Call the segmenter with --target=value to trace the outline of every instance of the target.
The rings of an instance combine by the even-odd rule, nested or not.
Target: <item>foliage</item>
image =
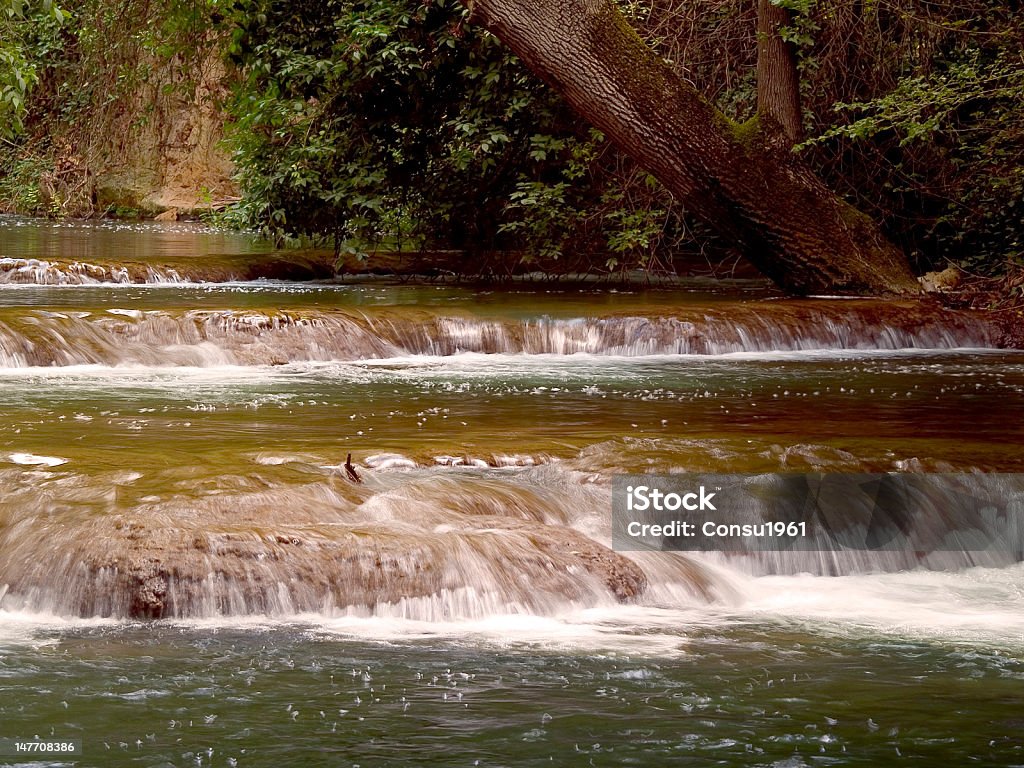
[[[975,267],[995,266],[1000,253],[1024,253],[1024,117],[1024,72],[1018,51],[999,50],[988,60],[976,49],[967,51],[937,72],[904,78],[892,92],[872,101],[837,105],[837,109],[858,116],[823,133],[815,142],[839,139],[857,143],[872,141],[896,141],[900,150],[940,151],[954,178],[945,179],[941,190],[933,194],[946,202],[929,232],[943,257]],[[930,180],[924,175],[938,164],[934,162],[903,181],[902,189],[927,191]]]
[[[662,222],[664,211],[626,206],[625,177],[614,166],[624,164],[598,133],[581,128],[566,106],[522,66],[494,37],[465,24],[465,10],[456,0],[274,3],[267,0],[236,0],[230,13],[232,55],[246,75],[233,106],[235,159],[245,191],[238,217],[280,240],[287,235],[331,235],[339,250],[361,252],[383,239],[489,252],[520,248],[526,255],[522,264],[482,263],[480,267],[499,270],[561,258],[563,266],[606,269],[619,264],[603,256],[611,250],[636,263],[668,240]]]
[[[173,101],[192,97],[202,58],[207,57],[215,39],[210,35],[210,15],[217,0],[172,0],[160,4],[144,0],[83,0],[70,14],[49,0],[0,0],[0,133],[10,157],[0,168],[0,203],[23,212],[48,215],[87,215],[93,212],[93,168],[122,161],[131,136],[170,108]]]
[[[30,214],[43,214],[45,211],[40,193],[39,178],[46,168],[46,164],[33,157],[19,157],[9,145],[0,149],[0,164],[8,170],[0,178],[0,201],[5,201],[10,210]]]
[[[792,27],[782,31],[798,48],[806,133],[819,137],[801,147],[801,156],[835,189],[879,221],[922,270],[944,267],[950,261],[988,274],[1021,257],[1024,240],[1024,179],[1024,101],[1022,97],[1024,18],[1019,1],[961,0],[938,4],[927,0],[888,0],[884,3],[861,0],[772,0],[793,13]],[[704,3],[652,0],[650,14],[640,22],[666,58],[679,64],[683,74],[735,121],[747,121],[755,110],[756,26],[752,3],[741,0],[710,0]]]
[[[198,99],[197,84],[212,52],[224,49],[239,72],[231,107],[231,142],[245,198],[218,220],[259,227],[275,238],[293,235],[333,240],[339,250],[365,252],[378,243],[405,249],[424,246],[478,251],[481,271],[538,268],[605,271],[640,266],[659,268],[683,250],[725,256],[658,184],[596,132],[589,130],[495,39],[468,23],[457,0],[163,0],[82,0],[70,14],[49,0],[0,0],[0,200],[15,209],[47,214],[82,211],[89,168],[123,150],[118,138],[159,122],[182,99]],[[1024,240],[1024,14],[1016,0],[885,0],[771,0],[794,16],[784,34],[798,49],[807,142],[799,153],[831,186],[882,223],[923,271],[952,261],[986,275],[1021,257]],[[620,5],[647,40],[731,119],[745,122],[756,112],[756,4],[745,0],[620,0]]]
[[[855,30],[846,23],[846,47],[857,44],[858,66],[844,66],[845,82],[833,92],[838,103],[815,105],[818,136],[803,147],[836,187],[846,192],[856,204],[883,221],[923,270],[955,263],[975,272],[993,273],[1024,257],[1024,64],[1020,43],[1024,38],[1024,18],[1006,3],[989,0],[963,0],[941,6],[902,0],[893,6],[863,6]],[[828,59],[836,53],[825,48],[814,53],[831,73],[839,69]]]
[[[11,140],[23,130],[29,92],[38,82],[39,49],[30,45],[32,37],[27,31],[37,27],[51,27],[62,24],[67,14],[51,0],[42,0],[37,4],[24,0],[0,0],[0,139]]]

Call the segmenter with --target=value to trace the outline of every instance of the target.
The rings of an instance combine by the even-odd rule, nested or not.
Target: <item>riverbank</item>
[[[987,277],[966,274],[952,287],[941,294],[944,304],[954,308],[966,308],[985,312],[1000,329],[1000,345],[1007,348],[1024,348],[1024,266],[1009,267],[1004,275],[997,277]]]

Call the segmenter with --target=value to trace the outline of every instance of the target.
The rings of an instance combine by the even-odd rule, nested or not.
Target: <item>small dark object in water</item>
[[[351,462],[351,452],[347,456],[346,462],[344,466],[348,476],[353,482],[361,483],[362,481],[354,466]]]

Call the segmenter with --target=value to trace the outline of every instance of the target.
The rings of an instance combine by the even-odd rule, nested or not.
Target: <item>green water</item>
[[[7,731],[29,732],[51,722],[62,735],[83,738],[86,754],[81,764],[118,766],[237,765],[789,765],[1018,764],[1024,755],[1021,733],[1024,673],[1021,661],[992,650],[969,650],[861,638],[834,643],[800,627],[738,626],[717,628],[694,626],[679,634],[680,653],[671,657],[623,652],[503,645],[448,639],[377,642],[340,639],[318,628],[197,629],[163,626],[41,632],[47,644],[31,652],[14,650],[5,660],[3,719]]]
[[[198,262],[210,259],[212,255],[249,256],[269,252],[267,246],[249,236],[189,223],[178,223],[155,226],[148,223],[124,221],[50,221],[11,216],[0,216],[1,258],[98,263],[113,259],[122,262],[147,261],[158,267],[184,260]]]
[[[1024,567],[756,577],[743,564],[707,557],[708,594],[701,595],[665,563],[643,561],[651,588],[633,604],[620,604],[598,585],[572,597],[548,593],[547,566],[514,535],[570,533],[607,546],[610,476],[621,471],[1024,471],[1024,352],[985,349],[971,319],[906,318],[917,310],[858,302],[778,302],[753,283],[609,292],[362,284],[347,286],[236,282],[229,284],[0,287],[0,737],[81,739],[84,754],[54,764],[0,756],[0,764],[109,766],[452,765],[1023,765],[1024,757]],[[331,543],[352,530],[414,568],[421,543],[452,552],[443,590],[387,584],[387,601],[344,603],[344,591],[316,610],[288,610],[317,587],[277,543],[256,560],[281,586],[269,616],[197,599],[188,618],[138,622],[121,613],[76,615],[69,605],[115,605],[94,594],[87,602],[63,600],[68,594],[125,587],[87,572],[165,545],[184,571],[217,566],[208,548],[228,534]],[[0,221],[0,259],[136,259],[157,268],[211,258],[243,261],[267,255],[236,236],[137,225],[129,229]],[[691,333],[693,354],[665,353],[674,333]],[[340,465],[350,452],[364,482],[349,483]],[[469,536],[482,525],[490,531],[486,544]]]

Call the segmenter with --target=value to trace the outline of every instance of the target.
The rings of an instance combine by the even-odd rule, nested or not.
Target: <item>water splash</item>
[[[0,261],[0,285],[34,285],[57,286],[113,284],[152,284],[171,285],[189,282],[188,278],[182,276],[177,269],[169,268],[158,268],[147,265],[104,265],[78,261],[57,262],[32,258],[18,258],[2,257]]]

